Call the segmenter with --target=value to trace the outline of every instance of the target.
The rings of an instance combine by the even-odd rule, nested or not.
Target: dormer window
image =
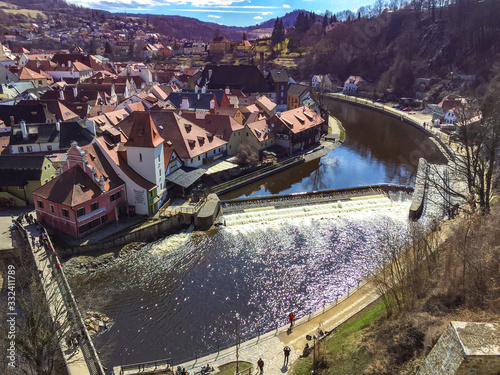
[[[204,144],[205,138],[201,136],[198,136],[197,138],[200,145],[201,146]]]
[[[187,133],[188,131],[188,134],[191,130],[191,124],[185,123],[184,125]]]
[[[196,144],[195,140],[189,139],[188,138],[188,143],[191,149],[193,149],[194,148]]]

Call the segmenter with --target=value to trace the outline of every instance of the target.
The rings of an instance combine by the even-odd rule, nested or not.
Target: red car
[[[406,107],[401,110],[407,112],[408,112],[412,110],[411,107]]]

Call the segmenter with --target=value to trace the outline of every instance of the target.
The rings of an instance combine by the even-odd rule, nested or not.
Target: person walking
[[[289,318],[290,328],[294,327],[293,326],[293,323],[295,316],[292,312],[291,313],[290,312],[288,316]]]
[[[284,366],[288,366],[289,358],[289,357],[291,350],[289,346],[285,346],[283,350],[284,352]]]
[[[263,373],[264,361],[263,362],[262,358],[259,358],[258,362],[257,363],[260,370],[260,375],[264,374]]]

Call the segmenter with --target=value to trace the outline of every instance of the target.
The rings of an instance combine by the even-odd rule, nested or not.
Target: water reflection
[[[83,276],[71,281],[82,308],[99,310],[111,316],[116,322],[110,331],[97,337],[96,344],[107,366],[151,360],[173,356],[176,360],[202,352],[217,349],[217,345],[234,342],[234,316],[237,311],[241,317],[241,331],[243,338],[276,328],[276,324],[285,325],[288,311],[296,311],[298,318],[319,309],[345,292],[348,285],[354,285],[373,268],[376,257],[375,235],[386,227],[385,222],[394,222],[396,228],[405,228],[408,206],[407,200],[388,207],[342,214],[316,216],[269,223],[265,225],[258,223],[230,227],[213,232],[173,236],[148,246],[124,262],[98,274]]]
[[[419,158],[425,156],[429,161],[442,163],[446,161],[434,143],[428,139],[423,132],[394,118],[360,107],[349,104],[330,101],[329,106],[330,112],[340,119],[347,132],[346,142],[342,145],[319,160],[300,165],[267,178],[265,182],[259,181],[223,195],[222,199],[232,199],[242,197],[254,197],[310,191],[343,188],[384,183],[392,183],[404,185],[412,185],[415,177]]]

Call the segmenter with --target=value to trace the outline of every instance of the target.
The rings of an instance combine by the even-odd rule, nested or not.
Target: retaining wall
[[[119,237],[92,244],[69,247],[57,247],[57,251],[60,256],[67,257],[81,254],[97,250],[117,248],[133,242],[141,242],[158,239],[189,225],[192,219],[192,215],[184,214],[178,214],[167,218],[162,218],[157,221],[133,230]]]

